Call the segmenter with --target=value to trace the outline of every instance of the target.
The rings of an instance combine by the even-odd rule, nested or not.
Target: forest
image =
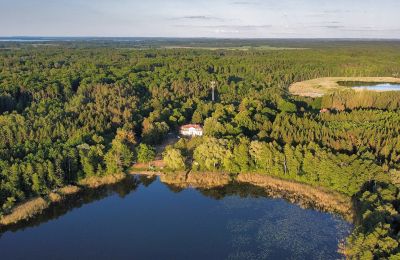
[[[387,258],[400,256],[399,182],[400,168],[400,99],[397,94],[368,92],[356,93],[350,91],[332,94],[316,99],[292,96],[288,92],[288,86],[294,82],[320,77],[337,76],[398,76],[400,71],[400,46],[395,42],[370,42],[338,43],[294,42],[293,46],[302,49],[265,50],[261,49],[235,50],[221,48],[213,50],[180,48],[168,49],[157,45],[148,47],[128,46],[124,43],[51,42],[44,44],[0,43],[0,215],[6,214],[17,204],[35,196],[45,195],[54,189],[75,183],[87,177],[108,175],[127,171],[134,161],[146,162],[154,158],[153,146],[162,142],[168,133],[176,133],[180,125],[187,123],[197,123],[204,126],[205,137],[181,140],[164,151],[164,159],[169,170],[220,171],[232,173],[257,172],[328,188],[353,197],[360,212],[359,224],[348,240],[346,255],[350,258]],[[211,101],[210,81],[216,81],[216,102]],[[320,108],[331,108],[330,112],[320,113]],[[271,43],[287,47],[291,43]],[[211,44],[201,41],[200,46]]]

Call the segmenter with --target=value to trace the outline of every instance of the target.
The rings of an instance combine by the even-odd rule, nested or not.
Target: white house
[[[203,134],[203,130],[201,126],[197,124],[188,124],[180,127],[180,134],[184,136],[202,136]]]

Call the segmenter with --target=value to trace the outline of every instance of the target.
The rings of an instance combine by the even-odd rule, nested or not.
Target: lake
[[[310,209],[304,209],[299,206],[280,199],[266,197],[265,190],[246,184],[232,183],[223,187],[204,190],[191,188],[186,189],[164,184],[154,177],[133,176],[116,185],[81,194],[78,199],[71,199],[62,206],[54,206],[41,216],[3,232],[0,238],[1,259],[184,259],[336,259],[342,256],[337,253],[338,242],[348,235],[352,227],[349,223],[334,215]]]
[[[361,89],[379,91],[400,91],[400,83],[384,83],[364,82],[358,82],[350,81],[348,82],[338,82],[339,85],[344,86],[351,87],[354,89]]]

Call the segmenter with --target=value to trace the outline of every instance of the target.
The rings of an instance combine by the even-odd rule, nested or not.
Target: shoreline
[[[150,176],[148,177],[158,176],[162,182],[184,188],[188,187],[209,189],[218,187],[222,187],[234,181],[241,183],[253,185],[257,187],[265,189],[265,195],[274,198],[282,198],[303,208],[312,208],[321,211],[337,214],[341,216],[350,223],[354,223],[355,213],[351,197],[323,188],[311,186],[311,185],[293,181],[281,179],[277,177],[258,173],[241,173],[235,176],[230,175],[226,173],[216,172],[175,172],[165,173],[158,171],[133,171],[129,174],[134,175]]]
[[[325,188],[312,186],[308,184],[283,179],[273,176],[256,173],[241,173],[235,178],[238,182],[251,184],[255,186],[267,189],[269,197],[277,198],[277,197],[285,199],[304,208],[312,208],[321,211],[337,214],[343,217],[347,221],[354,224],[355,213],[351,197],[335,192]]]
[[[308,80],[293,83],[289,87],[289,92],[293,95],[299,96],[310,97],[314,98],[321,97],[335,90],[352,89],[351,87],[340,86],[337,82],[344,82],[349,81],[362,82],[385,83],[400,83],[400,78],[388,77],[324,77],[322,78],[316,78]],[[360,91],[363,89],[355,90],[356,91]],[[378,92],[378,91],[372,90]]]
[[[0,219],[0,231],[10,226],[12,226],[40,215],[48,208],[57,204],[60,204],[86,190],[99,188],[103,186],[115,184],[121,181],[128,176],[125,174],[112,174],[114,175],[100,176],[91,176],[80,181],[75,185],[68,185],[55,190],[44,196],[37,196],[24,201],[13,207],[10,213],[2,216]]]
[[[68,185],[51,192],[48,195],[35,197],[20,203],[13,208],[9,214],[5,215],[0,218],[0,231],[8,227],[41,215],[47,209],[52,206],[60,204],[86,190],[94,190],[101,187],[115,184],[120,182],[131,175],[138,175],[151,177],[158,176],[161,182],[183,188],[190,188],[211,189],[225,186],[235,181],[239,183],[249,184],[261,188],[265,189],[265,195],[272,198],[282,198],[303,208],[312,208],[321,211],[337,214],[341,216],[348,222],[353,223],[355,215],[354,209],[350,197],[329,190],[324,188],[320,188],[297,182],[258,173],[241,173],[235,176],[227,173],[217,172],[174,172],[148,171],[137,171],[133,170],[126,174],[118,174],[100,177],[92,176],[79,181],[77,185]]]

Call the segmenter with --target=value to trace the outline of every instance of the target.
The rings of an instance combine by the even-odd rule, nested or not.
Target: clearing
[[[326,77],[322,78],[318,78],[294,83],[289,88],[289,92],[294,95],[303,96],[314,97],[320,97],[330,92],[340,89],[350,88],[348,87],[339,85],[338,82],[359,82],[382,83],[400,83],[400,78],[388,77]]]

